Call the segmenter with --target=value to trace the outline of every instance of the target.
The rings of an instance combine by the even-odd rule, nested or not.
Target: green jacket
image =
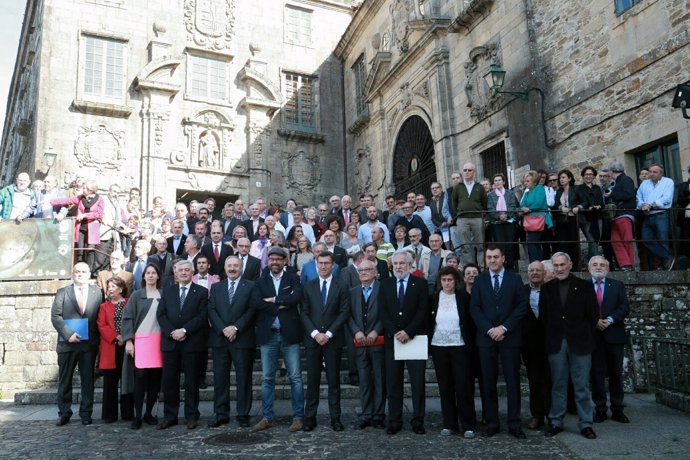
[[[13,184],[5,187],[0,190],[0,219],[9,219],[13,208],[14,196],[16,192],[16,186]],[[21,214],[23,218],[31,217],[35,212],[37,204],[35,194],[33,190],[27,189],[30,194],[31,198],[30,202],[26,209]]]

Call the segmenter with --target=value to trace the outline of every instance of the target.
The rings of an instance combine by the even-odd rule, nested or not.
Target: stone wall
[[[39,282],[0,282],[0,390],[3,398],[12,398],[17,392],[54,386],[57,378],[57,358],[55,350],[57,336],[50,322],[50,310],[54,292],[69,281],[43,281]],[[663,337],[690,338],[690,271],[667,272],[615,273],[610,276],[626,283],[632,306],[631,316],[626,321],[630,332],[632,346],[627,348],[625,364],[625,383],[627,391],[646,391],[649,383],[653,387],[655,380],[655,369],[649,341],[642,337]],[[648,382],[645,364],[645,348],[651,377]]]

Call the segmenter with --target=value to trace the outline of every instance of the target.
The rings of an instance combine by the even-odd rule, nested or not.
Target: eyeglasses
[[[464,172],[471,172],[475,170],[472,169],[463,169]]]
[[[557,182],[557,179],[553,178],[549,178],[548,181],[551,182]]]

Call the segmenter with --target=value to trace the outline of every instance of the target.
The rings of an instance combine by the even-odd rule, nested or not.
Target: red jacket
[[[100,335],[100,345],[99,349],[100,353],[99,365],[99,369],[116,369],[116,353],[117,333],[115,327],[114,317],[116,305],[109,300],[100,305],[97,320],[97,324]],[[124,299],[125,305],[128,299]]]
[[[100,244],[100,221],[104,212],[104,203],[103,199],[100,195],[98,199],[90,209],[90,212],[86,213],[82,202],[83,195],[67,198],[60,198],[51,200],[51,205],[55,206],[78,205],[77,210],[77,214],[83,214],[87,222],[88,232],[88,240],[87,244],[92,245]],[[80,222],[75,220],[74,241],[76,243],[79,237]]]

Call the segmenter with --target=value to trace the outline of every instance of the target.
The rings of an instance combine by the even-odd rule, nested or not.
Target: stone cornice
[[[307,132],[295,130],[283,129],[278,129],[277,132],[278,135],[288,140],[294,140],[314,144],[321,143],[325,142],[325,137],[323,134],[311,132]]]
[[[337,58],[343,61],[347,60],[347,55],[352,51],[352,47],[358,42],[366,27],[380,9],[385,0],[367,0],[361,5],[341,38],[335,48],[334,53]]]

